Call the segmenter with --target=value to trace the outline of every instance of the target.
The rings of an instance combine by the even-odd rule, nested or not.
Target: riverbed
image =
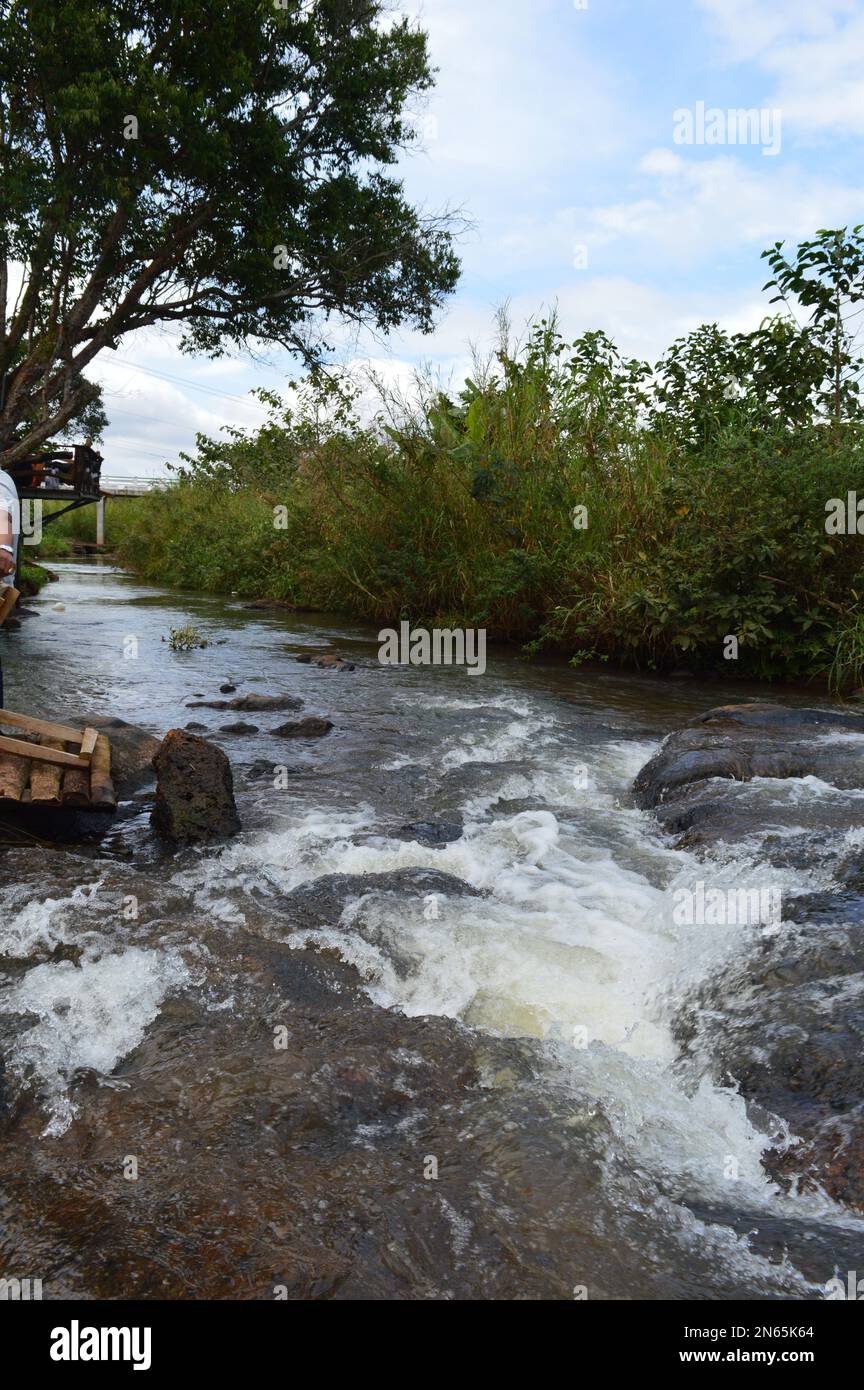
[[[0,894],[0,1273],[43,1278],[46,1297],[433,1298],[811,1298],[861,1250],[862,1218],[817,1190],[778,1185],[765,1171],[763,1151],[792,1139],[781,1119],[748,1104],[717,1062],[709,1020],[697,1047],[691,1006],[708,980],[736,982],[765,944],[760,925],[676,925],[675,888],[696,881],[723,888],[772,883],[798,895],[824,887],[814,864],[767,866],[751,842],[707,861],[676,845],[630,794],[634,777],[670,731],[718,703],[778,697],[738,682],[675,681],[591,671],[490,648],[486,673],[379,665],[375,632],[328,615],[252,610],[237,599],[159,590],[101,563],[67,564],[31,605],[38,614],[2,646],[8,706],[52,717],[118,716],[156,733],[198,722],[231,758],[243,833],[223,846],[170,851],[151,838],[147,789],[129,800],[101,843],[50,847],[6,838]],[[323,739],[278,739],[269,732],[285,715],[244,715],[258,733],[221,733],[237,715],[186,706],[229,682],[241,693],[290,693],[335,725]],[[164,638],[191,622],[208,641],[205,649],[173,653]],[[339,651],[356,669],[322,670],[296,656]],[[690,1008],[691,1038],[682,1048],[680,1021]]]

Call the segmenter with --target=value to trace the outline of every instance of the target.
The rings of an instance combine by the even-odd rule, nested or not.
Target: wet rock
[[[654,807],[662,827],[681,836],[678,844],[707,854],[717,847],[725,859],[729,845],[744,842],[752,864],[817,870],[825,885],[805,894],[782,895],[782,926],[752,935],[748,955],[705,982],[694,1001],[680,1012],[674,1029],[683,1051],[712,1056],[717,1084],[734,1083],[761,1115],[781,1117],[797,1140],[766,1139],[765,1169],[786,1187],[821,1188],[836,1200],[864,1210],[864,998],[859,987],[864,967],[864,877],[859,853],[849,848],[864,822],[862,798],[839,794],[864,787],[864,759],[856,735],[864,734],[864,716],[846,710],[793,708],[765,703],[725,706],[708,711],[671,736],[639,774],[634,789],[640,805]],[[805,783],[785,796],[748,785],[754,778],[783,779],[815,777],[839,790],[826,796],[804,795]]]
[[[184,726],[188,732],[199,733],[207,731],[207,726],[203,724],[193,721],[191,721]]]
[[[309,738],[325,736],[335,725],[328,719],[314,716],[310,716],[298,721],[289,721],[269,731],[274,736],[285,738]]]
[[[241,826],[234,799],[231,765],[223,751],[206,740],[182,730],[170,730],[152,760],[157,774],[157,793],[151,817],[152,827],[159,837],[178,842],[199,841],[226,837],[237,833]]]
[[[242,721],[238,721],[234,723],[221,726],[220,732],[224,734],[235,735],[251,735],[259,732],[259,727],[253,724]]]
[[[311,664],[324,669],[332,669],[352,671],[356,669],[355,664],[347,659],[337,654],[329,653],[317,657],[312,654],[300,654],[296,659],[299,664]]]
[[[261,759],[251,764],[247,770],[246,776],[249,781],[274,780],[278,772],[290,775],[296,775],[304,773],[308,770],[301,766],[286,765],[281,763],[275,763],[269,760]]]
[[[233,684],[227,682],[220,685],[219,689],[221,694],[233,694],[236,690],[237,687]]]
[[[849,746],[842,739],[831,740],[831,734],[864,733],[864,716],[839,710],[799,709],[767,704],[717,707],[691,721],[689,725],[669,736],[656,756],[639,772],[633,787],[638,806],[649,809],[679,798],[682,792],[700,782],[716,778],[744,782],[756,777],[779,778],[814,776],[845,789],[864,788],[864,759],[850,756]]]
[[[283,930],[285,917],[296,930],[336,924],[348,902],[372,895],[395,895],[399,897],[426,897],[433,894],[449,897],[483,897],[482,893],[454,875],[434,869],[420,868],[407,868],[372,874],[340,874],[326,875],[300,886],[284,896],[277,930]]]
[[[124,798],[153,780],[153,759],[160,746],[159,740],[146,730],[117,718],[94,716],[86,716],[74,722],[96,728],[107,736],[111,745],[112,761],[112,778],[118,798]]]
[[[464,828],[462,822],[414,822],[401,827],[393,833],[393,837],[408,841],[417,841],[424,844],[439,845],[455,841],[461,838]]]
[[[581,1100],[571,1077],[561,1089],[538,1080],[545,1064],[539,1043],[480,1036],[454,1021],[377,1007],[366,998],[355,972],[341,960],[241,933],[230,941],[224,989],[243,981],[245,1010],[209,1009],[190,996],[167,1001],[142,1040],[114,1070],[110,1084],[90,1073],[70,1078],[78,1116],[65,1132],[45,1141],[45,1113],[13,1083],[12,1104],[0,1113],[0,1185],[3,1191],[3,1249],[7,1267],[30,1269],[37,1255],[45,1272],[45,1298],[389,1300],[572,1300],[577,1284],[592,1298],[680,1299],[682,1247],[635,1174],[625,1196],[609,1181],[609,1149],[619,1169],[625,1159],[597,1102]],[[717,1259],[716,1245],[687,1246],[686,1275],[707,1298],[741,1296],[740,1272]],[[123,1179],[123,1155],[137,1156],[140,1181]],[[778,1281],[754,1284],[756,1295],[777,1295]]]
[[[188,702],[186,708],[209,708],[217,710],[229,710],[241,712],[277,712],[301,709],[303,700],[287,694],[277,695],[263,695],[251,694],[233,699],[193,702]]]

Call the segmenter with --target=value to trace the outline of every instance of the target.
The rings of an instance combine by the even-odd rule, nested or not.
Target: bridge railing
[[[101,491],[104,496],[143,496],[150,492],[160,490],[170,485],[172,479],[166,476],[152,477],[113,476],[103,474],[101,478]]]

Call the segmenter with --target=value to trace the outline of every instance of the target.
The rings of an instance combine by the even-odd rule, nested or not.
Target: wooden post
[[[90,784],[90,796],[91,804],[95,809],[112,810],[116,809],[116,797],[111,776],[111,752],[109,742],[106,736],[98,735],[91,761]]]

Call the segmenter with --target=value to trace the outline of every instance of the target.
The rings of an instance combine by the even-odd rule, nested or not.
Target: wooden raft
[[[111,777],[111,749],[107,737],[90,728],[80,730],[0,709],[0,728],[11,728],[23,731],[23,735],[12,737],[0,733],[0,803],[52,807],[69,807],[87,811],[112,811],[116,809],[116,798]]]

